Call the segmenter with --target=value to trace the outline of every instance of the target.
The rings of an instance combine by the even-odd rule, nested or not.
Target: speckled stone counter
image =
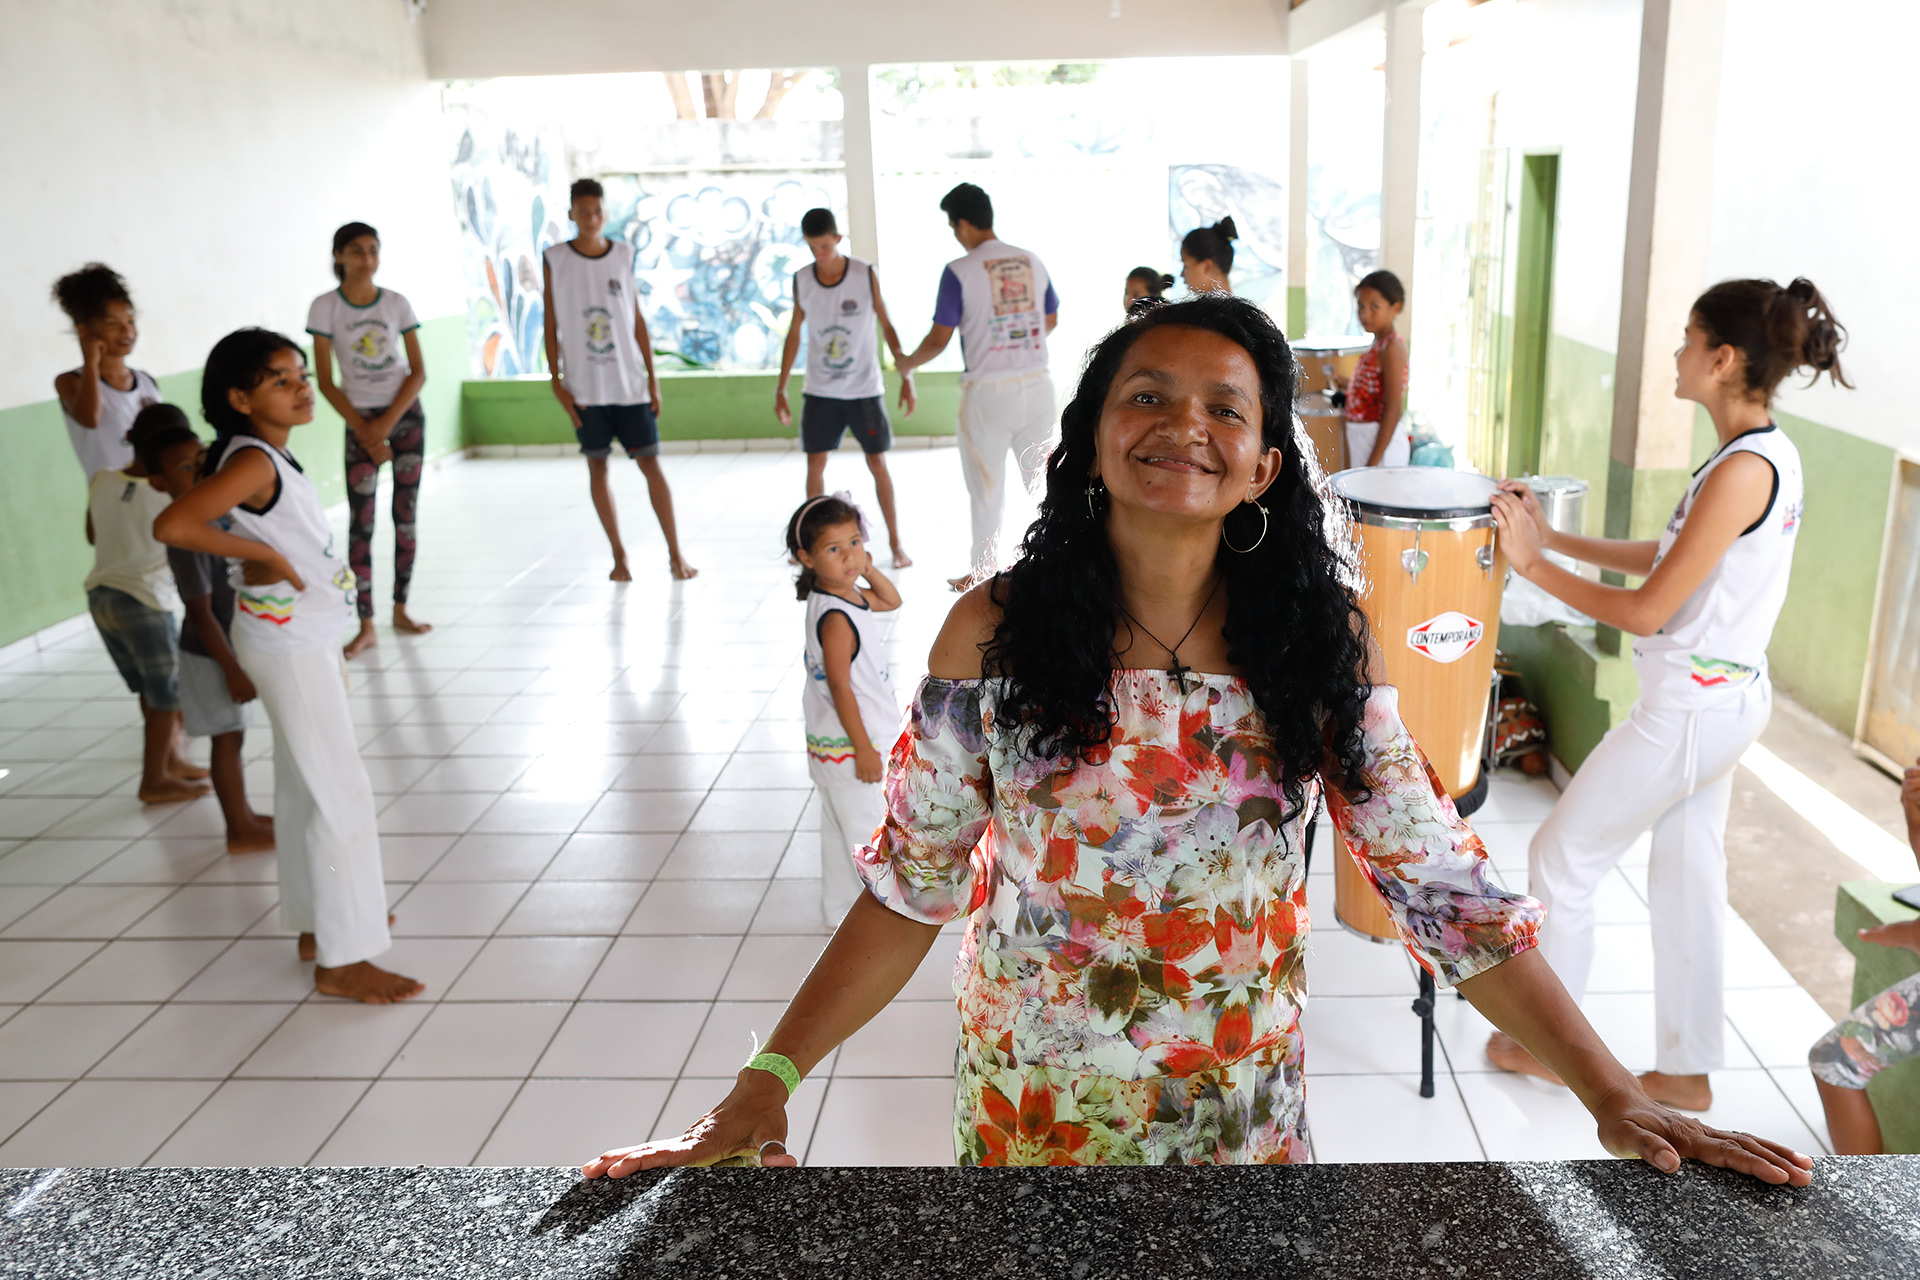
[[[1697,1166],[1667,1178],[1635,1163],[1364,1165],[1250,1169],[1054,1170],[851,1169],[682,1171],[587,1184],[565,1169],[0,1170],[0,1275],[57,1277],[377,1277],[571,1277],[1057,1277],[1072,1280],[1167,1277],[1615,1278],[1920,1277],[1920,1156],[1822,1160],[1813,1187],[1788,1191]]]

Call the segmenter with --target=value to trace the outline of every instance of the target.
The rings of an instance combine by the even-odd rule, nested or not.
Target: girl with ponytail
[[[1508,480],[1494,499],[1501,546],[1514,570],[1580,611],[1635,636],[1634,663],[1641,692],[1628,717],[1587,758],[1530,846],[1530,887],[1549,910],[1542,944],[1553,967],[1576,999],[1585,989],[1594,953],[1595,896],[1602,880],[1643,832],[1653,830],[1648,881],[1654,952],[1656,1069],[1641,1078],[1650,1096],[1673,1106],[1702,1110],[1711,1105],[1710,1072],[1723,1066],[1723,927],[1727,896],[1724,843],[1734,764],[1765,727],[1772,707],[1766,650],[1786,592],[1804,500],[1798,451],[1772,419],[1771,399],[1779,383],[1802,368],[1848,387],[1838,357],[1846,336],[1816,286],[1802,277],[1784,288],[1770,280],[1731,280],[1708,289],[1694,304],[1676,360],[1676,397],[1703,405],[1713,421],[1719,445],[1697,471],[1658,541],[1587,538],[1552,531],[1527,486]],[[1504,1035],[1494,1035],[1487,1054],[1498,1066],[1554,1079],[1553,1073]],[[1644,582],[1638,587],[1605,585],[1569,572],[1544,558],[1551,550]]]
[[[1237,237],[1237,229],[1232,216],[1226,216],[1210,226],[1198,228],[1188,232],[1181,242],[1182,279],[1195,294],[1214,292],[1231,293],[1230,275],[1234,256],[1232,243]]]
[[[1155,267],[1138,266],[1127,275],[1123,307],[1129,317],[1150,310],[1165,301],[1165,293],[1174,283],[1174,278]]]

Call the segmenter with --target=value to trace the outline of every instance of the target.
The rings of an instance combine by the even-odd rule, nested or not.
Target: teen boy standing
[[[850,429],[864,452],[888,532],[894,568],[911,565],[899,538],[893,487],[885,456],[892,443],[876,337],[882,337],[898,362],[902,354],[896,332],[888,316],[872,265],[840,253],[841,237],[832,210],[815,207],[802,216],[801,231],[816,261],[795,273],[793,287],[794,308],[784,348],[775,401],[776,418],[785,426],[793,422],[787,388],[803,330],[809,339],[801,422],[801,441],[808,458],[807,497],[821,496],[827,459]],[[917,399],[910,374],[902,379],[901,404],[910,417]]]
[[[684,581],[696,575],[679,548],[670,487],[660,467],[657,417],[660,395],[648,329],[636,296],[633,247],[604,238],[603,188],[597,181],[582,178],[571,185],[569,215],[579,231],[575,239],[550,247],[543,256],[544,277],[545,344],[554,393],[572,421],[589,469],[591,496],[615,558],[611,581],[632,581],[607,478],[607,462],[616,438],[642,471],[668,550],[673,578]]]
[[[1044,446],[1052,434],[1056,416],[1053,384],[1048,373],[1046,339],[1057,323],[1058,299],[1046,268],[1035,253],[1000,242],[994,233],[992,203],[983,188],[962,182],[940,200],[955,237],[967,253],[946,266],[939,284],[933,326],[916,350],[895,362],[904,376],[944,351],[956,328],[961,334],[965,365],[958,428],[961,463],[971,506],[972,547],[969,573],[948,581],[953,590],[962,590],[992,569],[993,541],[1003,516],[1005,456],[1011,448],[1029,490],[1045,466]]]

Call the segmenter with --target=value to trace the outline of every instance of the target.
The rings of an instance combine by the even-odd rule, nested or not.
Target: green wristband
[[[802,1078],[793,1062],[784,1055],[768,1052],[759,1052],[744,1065],[746,1069],[756,1069],[766,1071],[778,1077],[786,1085],[789,1096],[796,1090]]]

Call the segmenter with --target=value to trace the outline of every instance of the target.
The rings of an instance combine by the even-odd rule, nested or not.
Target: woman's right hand
[[[677,1138],[610,1150],[581,1167],[583,1178],[609,1177],[619,1179],[643,1169],[710,1166],[735,1155],[757,1153],[767,1142],[784,1142],[788,1132],[786,1084],[770,1072],[743,1068],[730,1095]],[[765,1167],[797,1167],[798,1159],[783,1149],[760,1159]]]
[[[1523,482],[1512,479],[1499,481],[1499,489],[1516,497],[1536,526],[1539,537],[1544,546],[1549,542],[1553,532],[1534,492]]]

